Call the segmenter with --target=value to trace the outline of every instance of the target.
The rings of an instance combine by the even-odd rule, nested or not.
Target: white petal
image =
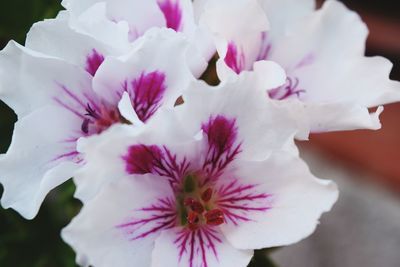
[[[128,152],[130,146],[138,144],[152,145],[156,145],[160,147],[166,146],[179,155],[185,155],[189,146],[191,152],[195,154],[198,150],[191,144],[195,142],[192,135],[188,134],[185,127],[176,118],[173,112],[161,112],[156,116],[147,124],[142,127],[137,127],[130,125],[116,125],[99,135],[80,139],[78,143],[78,151],[82,153],[87,160],[84,167],[75,175],[74,180],[77,185],[75,196],[82,201],[85,202],[94,197],[103,187],[112,182],[127,174],[126,166],[126,162],[123,158]],[[99,169],[99,165],[108,167]]]
[[[235,57],[235,64],[239,66],[234,67],[235,72],[238,73],[243,70],[248,70],[252,67],[253,63],[257,58],[261,47],[261,34],[269,29],[269,24],[266,15],[256,0],[243,0],[237,1],[220,0],[216,1],[208,1],[204,7],[204,11],[201,16],[200,23],[212,33],[214,37],[218,53],[221,59],[225,59],[231,48],[237,52],[231,57]]]
[[[98,193],[105,183],[109,183],[114,181],[126,174],[124,162],[121,158],[128,148],[131,143],[129,142],[136,136],[136,128],[123,125],[115,125],[100,135],[94,136],[87,138],[81,138],[78,143],[78,151],[83,153],[86,160],[85,167],[80,170],[74,177],[74,181],[77,186],[75,197],[85,203],[92,198]],[[99,166],[107,166],[107,168],[99,168]],[[112,144],[108,143],[112,140]]]
[[[200,19],[207,3],[209,1],[207,0],[195,0],[193,1],[193,5],[195,20],[198,22]]]
[[[259,62],[255,62],[253,68],[255,79],[258,79],[259,87],[262,88],[275,88],[280,86],[286,82],[286,74],[284,70],[281,66],[274,62],[270,61],[257,61]]]
[[[1,181],[5,188],[5,192],[2,201],[3,206],[14,208],[27,218],[31,218],[35,216],[40,205],[47,193],[54,187],[73,176],[76,165],[81,160],[76,150],[75,140],[84,134],[81,129],[86,106],[79,102],[74,97],[86,95],[91,97],[91,76],[79,67],[73,66],[64,61],[46,56],[11,42],[0,54],[0,94],[5,103],[14,109],[18,117],[11,146],[7,153],[1,156]]]
[[[269,37],[273,38],[280,35],[284,35],[290,32],[295,27],[299,20],[311,14],[315,10],[316,4],[316,0],[258,0],[266,13],[271,25],[269,33]]]
[[[360,58],[349,57],[341,62],[334,62],[329,66],[326,60],[322,60],[309,67],[297,71],[295,75],[301,78],[300,86],[306,90],[303,100],[310,103],[337,102],[346,102],[360,105],[366,107],[371,107],[399,101],[400,97],[400,83],[389,79],[389,75],[393,64],[383,57]],[[321,69],[322,64],[326,69]]]
[[[35,74],[30,72],[24,73],[26,68],[34,65],[33,61],[37,58],[43,58],[43,62],[48,59],[46,56],[24,48],[15,42],[11,41],[0,53],[0,98],[15,111],[17,115],[22,116],[41,106],[50,100],[51,97],[50,92],[47,91],[45,86],[37,86],[40,81]],[[53,68],[50,64],[46,64],[48,69]],[[21,73],[25,77],[21,78]],[[51,72],[47,73],[50,77]],[[35,90],[32,90],[36,87],[39,87]],[[47,77],[41,77],[44,78],[48,80]],[[46,81],[48,85],[50,81]],[[40,68],[36,68],[37,71]]]
[[[314,132],[322,132],[338,130],[367,129],[380,129],[379,117],[380,111],[374,114],[369,114],[367,108],[400,100],[400,83],[389,80],[389,74],[393,65],[387,60],[379,57],[364,57],[366,39],[368,31],[365,25],[357,14],[348,10],[344,5],[337,1],[327,1],[322,9],[308,16],[295,25],[291,33],[271,40],[272,49],[270,55],[270,59],[276,61],[285,68],[290,84],[296,84],[296,90],[301,90],[299,97],[303,103],[289,99],[282,101],[297,119],[299,124],[310,128]]]
[[[90,83],[91,83],[91,78],[89,74],[85,72],[80,68],[73,66],[64,61],[53,58],[39,53],[23,47],[14,42],[10,42],[0,53],[0,98],[15,111],[20,118],[26,115],[36,109],[48,104],[55,103],[54,98],[63,93],[62,87],[65,86],[70,92],[83,94],[84,93],[92,95]]]
[[[2,199],[2,205],[6,208],[10,207],[16,210],[25,218],[32,219],[37,213],[42,202],[49,191],[73,176],[78,165],[72,161],[71,157],[60,158],[59,156],[75,152],[75,145],[62,141],[68,138],[68,134],[72,132],[76,124],[76,118],[67,112],[59,109],[53,106],[46,106],[22,118],[16,123],[12,142],[7,154],[0,156],[0,181],[4,187],[4,193]]]
[[[327,1],[322,8],[298,22],[297,26],[293,31],[291,35],[283,36],[284,38],[280,40],[276,40],[274,44],[274,52],[270,57],[289,69],[296,68],[303,59],[309,55],[314,60],[320,57],[330,58],[334,62],[339,62],[338,57],[341,59],[351,56],[356,56],[363,57],[365,49],[365,41],[368,34],[368,29],[357,14],[348,10],[344,5],[337,1]]]
[[[245,33],[260,32],[267,30],[269,25],[267,18],[257,1],[240,0],[236,1],[220,0],[208,1],[204,8],[204,11],[202,15],[201,20],[210,30],[213,33],[229,41],[238,41],[245,36],[248,37]],[[236,18],[240,17],[241,22],[239,25]]]
[[[202,73],[206,70],[207,66],[207,62],[213,57],[216,51],[214,43],[210,34],[206,31],[198,26],[198,21],[195,20],[194,13],[194,9],[193,4],[191,0],[176,0],[176,2],[179,2],[182,10],[182,24],[183,26],[181,32],[185,34],[188,39],[190,44],[190,48],[193,52],[189,53],[189,63],[191,67],[193,73],[196,77],[200,77]],[[165,0],[170,1],[172,0]]]
[[[190,42],[192,52],[188,58],[190,66],[194,74],[198,77],[202,74],[207,67],[206,63],[213,55],[215,51],[211,38],[204,33],[197,25],[194,19],[192,2],[189,0],[167,0],[129,1],[125,0],[107,1],[95,0],[83,3],[76,1],[64,1],[63,3],[71,13],[71,17],[70,22],[73,28],[97,39],[111,47],[122,49],[126,49],[127,45],[127,38],[132,42],[147,32],[150,28],[163,28],[168,27],[180,32],[183,32]]]
[[[143,123],[138,117],[133,107],[128,93],[126,92],[124,92],[120,101],[118,104],[118,108],[122,116],[133,124],[136,125],[142,125]]]
[[[365,46],[368,30],[357,14],[348,10],[344,5],[337,1],[327,1],[321,9],[307,19],[300,23],[295,34],[284,41],[272,44],[277,48],[270,58],[282,65],[287,71],[289,77],[298,78],[300,82],[299,86],[306,91],[302,98],[305,102],[318,103],[347,102],[357,104],[361,106],[370,107],[400,100],[400,83],[388,80],[392,65],[388,60],[378,57],[364,57]]]
[[[212,238],[208,239],[205,233],[199,232],[188,233],[189,239],[185,242],[176,242],[179,236],[180,228],[165,231],[156,239],[155,246],[152,256],[152,262],[151,267],[204,267],[202,266],[214,267],[225,266],[246,267],[250,261],[253,255],[253,251],[249,250],[239,250],[232,247],[226,239],[218,232],[213,233],[220,241]],[[183,244],[185,251],[180,253],[182,247],[178,247]],[[215,253],[213,250],[210,244],[214,245]]]
[[[109,21],[112,22],[126,21],[129,26],[130,33],[132,38],[135,39],[141,35],[147,30],[152,27],[162,27],[166,25],[165,19],[156,1],[154,0],[145,1],[139,0],[92,0],[83,2],[76,0],[71,0],[67,1],[63,1],[63,5],[72,13],[72,15],[78,18],[85,12],[93,6],[100,4],[104,5],[106,8],[106,15]]]
[[[240,167],[235,174],[239,178],[241,183],[249,183],[255,185],[259,193],[264,193],[268,194],[269,204],[269,209],[265,211],[249,211],[245,214],[249,221],[239,221],[237,225],[230,223],[222,224],[221,228],[227,239],[238,249],[257,249],[287,245],[295,243],[311,234],[315,229],[318,223],[319,218],[323,212],[329,211],[339,195],[334,183],[327,181],[318,180],[311,174],[306,164],[297,157],[282,153],[278,153],[263,162],[241,162]]]
[[[62,231],[62,236],[65,241],[73,247],[77,254],[77,259],[81,265],[86,266],[106,267],[113,266],[125,267],[136,266],[150,266],[151,255],[154,245],[154,241],[160,233],[162,229],[149,234],[144,237],[139,236],[159,227],[160,223],[167,222],[163,219],[157,220],[151,220],[147,223],[133,225],[133,223],[143,219],[151,219],[153,215],[165,215],[148,211],[140,210],[157,204],[159,200],[170,198],[173,193],[167,183],[155,177],[145,176],[140,177],[125,177],[116,183],[111,184],[95,198],[85,204],[78,216]]]
[[[315,133],[333,131],[340,131],[360,129],[366,129],[377,130],[381,128],[381,124],[379,118],[380,115],[384,110],[382,106],[377,109],[376,112],[369,113],[367,108],[347,103],[310,104],[306,104],[295,101],[286,103],[291,111],[294,117],[297,117],[298,122],[304,125],[309,125],[311,132]]]
[[[288,142],[298,130],[296,124],[285,109],[280,108],[266,98],[264,89],[263,78],[257,76],[252,73],[244,73],[235,81],[222,83],[218,88],[210,87],[203,83],[193,83],[183,96],[185,104],[175,108],[181,121],[188,132],[192,131],[193,135],[200,130],[202,124],[208,122],[210,118],[220,115],[234,121],[237,127],[238,141],[242,141],[240,157],[251,159],[261,159],[265,157],[275,149],[282,149],[282,146]],[[270,64],[271,76],[277,79],[273,84],[278,83],[284,77],[280,68],[275,65],[275,70],[273,73],[274,64]]]
[[[118,50],[124,50],[129,49],[130,44],[129,39],[130,28],[127,22],[123,21],[119,21],[115,22],[115,20],[108,18],[107,15],[108,8],[107,3],[101,2],[96,4],[95,4],[80,14],[79,16],[75,17],[73,12],[70,13],[70,26],[74,29],[78,31],[86,34],[105,44]]]
[[[174,106],[178,98],[194,78],[187,64],[187,53],[188,44],[181,34],[176,33],[171,30],[163,29],[149,32],[135,43],[135,49],[129,54],[119,58],[107,58],[100,68],[93,82],[94,90],[100,95],[116,104],[120,99],[124,91],[129,91],[133,106],[141,119],[141,115],[136,108],[149,105],[156,110],[160,106],[164,105],[170,107]],[[157,80],[160,84],[146,82],[146,77],[151,74],[158,76],[150,79]],[[173,58],[175,67],[171,68],[171,58]],[[153,95],[157,99],[154,103]],[[151,94],[146,92],[153,90]]]
[[[104,57],[108,55],[118,55],[124,52],[101,42],[94,38],[74,30],[68,25],[69,14],[64,10],[64,16],[59,17],[34,24],[27,36],[26,47],[45,54],[60,58],[70,63],[86,68],[88,63],[88,59],[94,50]]]

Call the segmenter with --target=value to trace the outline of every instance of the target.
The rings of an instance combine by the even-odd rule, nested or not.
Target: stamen
[[[214,209],[210,211],[209,211],[205,214],[206,222],[209,225],[217,226],[222,224],[225,222],[224,217],[224,213],[219,209]]]
[[[86,109],[87,113],[84,115],[89,116],[95,119],[100,119],[100,116],[96,113],[98,112],[89,105],[91,104],[87,104],[87,108]]]
[[[211,188],[208,188],[208,189],[204,191],[201,197],[201,199],[205,202],[207,202],[211,200],[212,196],[213,193]]]
[[[280,87],[273,89],[268,92],[269,97],[276,100],[282,100],[287,99],[295,95],[296,97],[300,97],[302,93],[307,92],[303,89],[298,88],[300,83],[299,79],[295,77],[295,78],[288,77],[287,80],[286,84]]]
[[[95,133],[99,134],[108,128],[115,123],[123,123],[127,120],[122,119],[122,117],[118,111],[113,108],[105,106],[96,107],[94,108],[88,103],[85,109],[86,111],[85,117],[81,127],[82,132],[86,134],[91,134]]]
[[[203,206],[200,202],[195,200],[192,198],[186,198],[184,202],[185,206],[189,206],[191,209],[193,211],[199,214],[202,214],[204,211],[205,210]]]
[[[194,230],[198,229],[198,225],[199,221],[200,221],[199,216],[196,212],[192,211],[190,211],[187,218],[189,228],[192,230]]]
[[[84,120],[81,126],[81,129],[83,133],[88,134],[89,132],[89,123],[92,121],[89,119],[84,119]]]

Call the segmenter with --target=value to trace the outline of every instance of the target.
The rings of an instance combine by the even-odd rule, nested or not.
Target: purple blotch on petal
[[[232,147],[237,138],[237,134],[236,121],[233,119],[228,119],[220,115],[212,118],[205,124],[203,124],[202,129],[207,136],[209,145],[215,148],[219,152],[217,153],[222,153]]]
[[[147,73],[141,73],[141,75],[130,83],[129,89],[127,81],[124,85],[125,89],[129,94],[131,98],[132,105],[139,118],[143,122],[145,122],[152,117],[161,105],[166,89],[166,77],[164,73],[157,71]]]
[[[148,145],[140,144],[130,146],[127,154],[122,157],[126,164],[126,172],[130,174],[145,174],[149,173],[165,177],[169,180],[171,184],[175,184],[179,183],[184,175],[187,171],[190,165],[186,158],[179,161],[176,155],[171,152],[168,148],[154,145]]]
[[[207,155],[203,164],[203,171],[207,176],[204,183],[217,179],[222,174],[224,169],[232,162],[241,151],[241,143],[237,141],[238,134],[238,130],[235,119],[229,119],[223,116],[219,115],[210,118],[208,122],[202,125],[202,129],[207,137],[208,145]]]
[[[239,74],[243,71],[245,67],[244,63],[245,61],[245,57],[243,52],[239,51],[237,46],[234,42],[230,42],[227,49],[227,53],[224,60],[228,67],[232,69],[235,73]]]
[[[96,49],[92,49],[91,53],[86,57],[86,71],[92,75],[93,76],[95,75],[97,71],[100,66],[104,61],[104,56],[97,51]]]
[[[166,20],[167,27],[172,29],[176,31],[180,31],[182,27],[182,10],[179,4],[179,1],[169,0],[165,0],[163,1],[159,1],[158,4],[160,8],[163,13]]]
[[[126,171],[130,174],[142,174],[153,173],[156,164],[162,160],[163,155],[161,150],[159,147],[152,145],[153,146],[139,145],[134,145],[129,147],[128,154],[123,157],[126,162]]]

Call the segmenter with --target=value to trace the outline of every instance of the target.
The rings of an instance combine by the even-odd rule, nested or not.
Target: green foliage
[[[51,267],[55,266],[62,267],[75,267],[75,257],[72,250],[67,245],[63,243],[60,237],[60,229],[69,223],[70,219],[77,214],[80,207],[78,201],[73,200],[72,196],[75,189],[72,182],[68,182],[54,192],[48,197],[39,214],[33,221],[28,221],[23,219],[15,212],[11,210],[0,210],[0,266],[9,267]]]
[[[28,31],[33,23],[44,19],[54,17],[61,8],[60,4],[61,0],[13,0],[11,1],[1,1],[0,6],[0,37],[3,42],[13,39],[23,44],[23,42]]]
[[[269,250],[256,250],[253,258],[251,262],[248,267],[279,267],[269,258],[268,253],[271,251]]]

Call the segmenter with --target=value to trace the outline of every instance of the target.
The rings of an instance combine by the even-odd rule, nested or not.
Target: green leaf
[[[278,267],[270,258],[268,255],[267,250],[256,250],[253,258],[248,267]]]

